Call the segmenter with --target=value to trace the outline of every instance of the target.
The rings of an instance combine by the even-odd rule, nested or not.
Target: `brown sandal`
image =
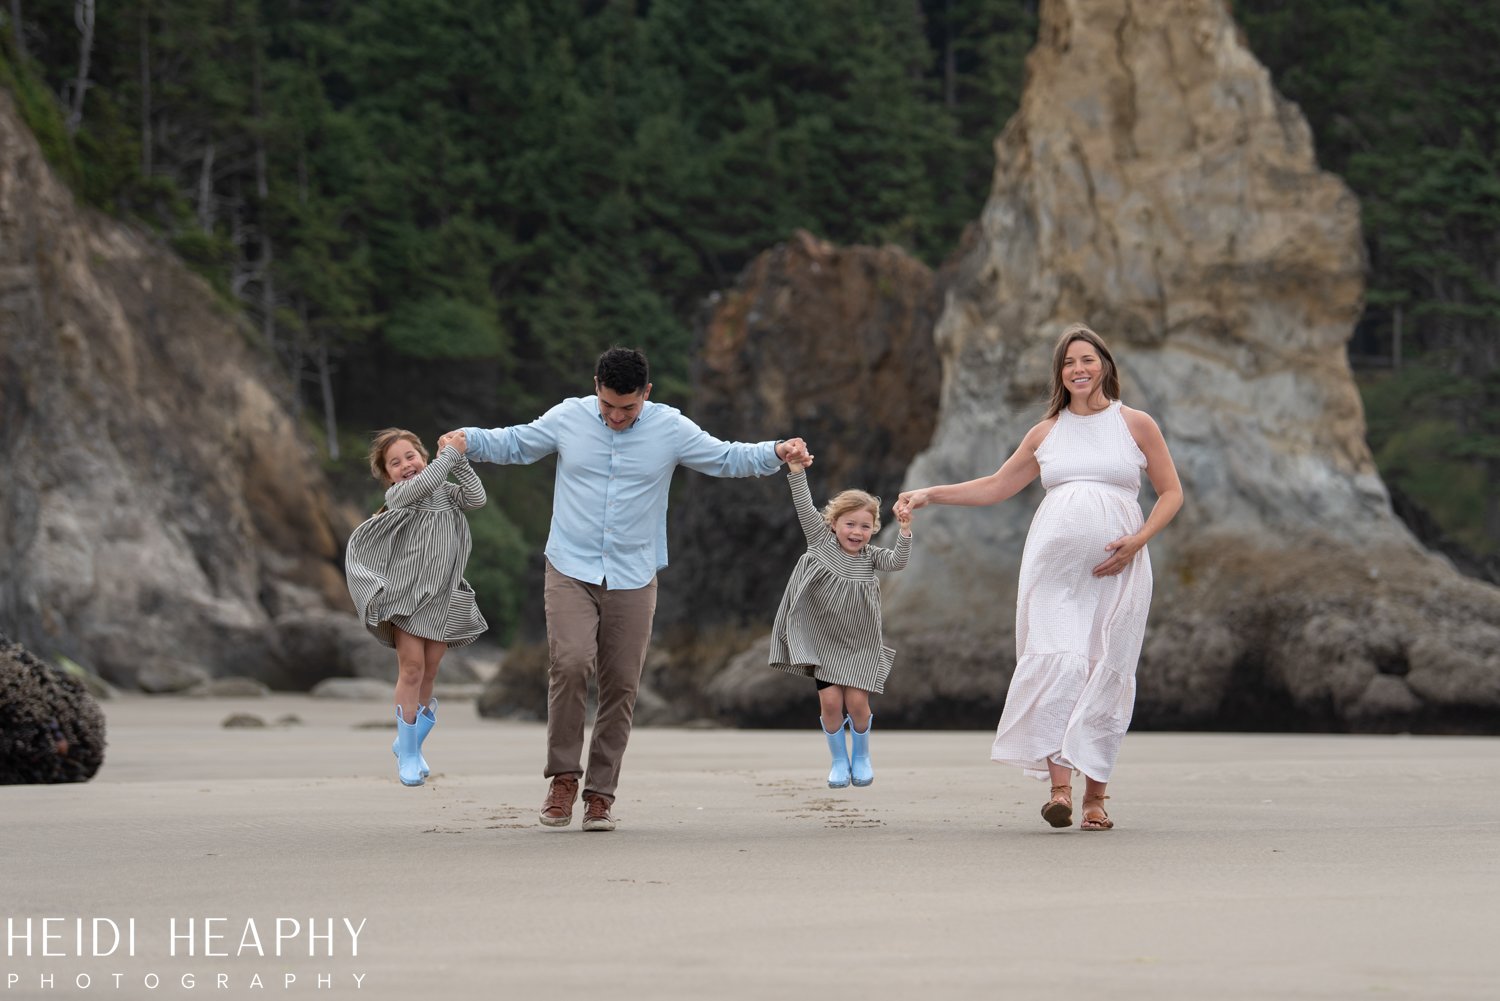
[[[1104,831],[1111,830],[1114,826],[1103,805],[1103,801],[1109,796],[1085,796],[1083,801],[1083,817],[1080,824],[1080,830],[1087,831]],[[1098,816],[1089,816],[1091,805],[1098,810]]]
[[[1061,828],[1071,826],[1072,820],[1071,785],[1053,785],[1051,789],[1051,797],[1041,810],[1042,817],[1054,828]]]

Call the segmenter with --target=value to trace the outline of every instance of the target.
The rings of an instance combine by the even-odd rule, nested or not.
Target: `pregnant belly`
[[[1045,559],[1049,563],[1085,563],[1092,568],[1108,556],[1107,544],[1139,530],[1144,521],[1138,501],[1121,488],[1079,481],[1050,490],[1034,518],[1027,542],[1027,556]]]

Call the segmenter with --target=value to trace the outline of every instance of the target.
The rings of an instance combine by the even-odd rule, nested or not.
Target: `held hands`
[[[465,433],[461,430],[454,430],[443,435],[437,440],[438,452],[447,445],[451,445],[462,455],[466,453],[467,445]]]
[[[928,488],[922,488],[914,490],[907,491],[900,494],[894,507],[894,511],[899,522],[905,514],[904,524],[909,524],[912,513],[917,509],[926,506],[931,502]]]
[[[909,504],[904,504],[899,499],[893,509],[896,518],[900,527],[901,534],[910,538],[913,518],[913,512]]]
[[[783,461],[794,471],[805,469],[813,463],[814,457],[808,450],[805,441],[799,437],[786,440],[777,446],[777,456]]]
[[[1101,577],[1118,575],[1130,563],[1134,556],[1144,546],[1144,541],[1133,535],[1128,535],[1107,544],[1104,548],[1112,553],[1105,561],[1093,568],[1092,576]]]

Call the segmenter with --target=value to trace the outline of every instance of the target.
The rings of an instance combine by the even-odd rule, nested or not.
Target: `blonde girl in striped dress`
[[[869,786],[874,778],[868,745],[873,721],[869,695],[883,692],[895,653],[883,644],[879,584],[874,571],[896,571],[906,567],[911,545],[911,514],[898,515],[900,531],[894,551],[869,544],[880,527],[879,499],[864,491],[846,490],[834,497],[820,513],[814,505],[804,471],[813,459],[803,446],[788,456],[789,482],[795,508],[809,546],[793,571],[776,616],[771,643],[770,667],[816,680],[821,710],[821,724],[832,758],[828,787]]]
[[[398,667],[395,702],[398,735],[392,749],[397,758],[399,780],[406,786],[422,785],[429,769],[420,748],[436,721],[433,687],[441,659],[449,648],[470,644],[487,630],[487,624],[476,606],[474,591],[463,576],[472,545],[464,512],[486,504],[485,489],[466,458],[467,442],[461,431],[441,437],[437,457],[428,465],[428,452],[414,433],[394,427],[376,434],[368,457],[372,475],[387,487],[384,507],[354,530],[346,548],[346,574],[351,597],[364,624],[381,643],[396,650]]]

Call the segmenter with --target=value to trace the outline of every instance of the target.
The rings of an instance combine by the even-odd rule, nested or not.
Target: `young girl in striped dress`
[[[464,512],[486,504],[485,489],[467,460],[465,435],[457,431],[439,438],[439,453],[429,466],[427,450],[413,432],[391,427],[376,434],[368,457],[372,476],[387,486],[384,506],[354,530],[346,549],[346,573],[349,590],[362,621],[381,643],[396,650],[398,665],[395,704],[398,735],[392,749],[397,758],[399,780],[406,786],[422,785],[429,769],[420,748],[436,721],[433,688],[440,661],[449,648],[470,644],[487,630],[487,624],[476,606],[474,592],[463,576],[471,548],[471,538]]]
[[[804,471],[813,459],[804,447],[788,456],[789,482],[795,508],[809,546],[793,571],[776,616],[771,643],[770,667],[816,680],[821,710],[821,724],[832,758],[828,787],[869,786],[874,778],[868,743],[873,720],[869,695],[883,692],[895,653],[883,644],[879,586],[874,571],[895,571],[906,567],[911,545],[911,514],[898,515],[900,531],[894,551],[869,544],[880,527],[879,499],[864,491],[846,490],[834,497],[820,514],[814,505]]]

